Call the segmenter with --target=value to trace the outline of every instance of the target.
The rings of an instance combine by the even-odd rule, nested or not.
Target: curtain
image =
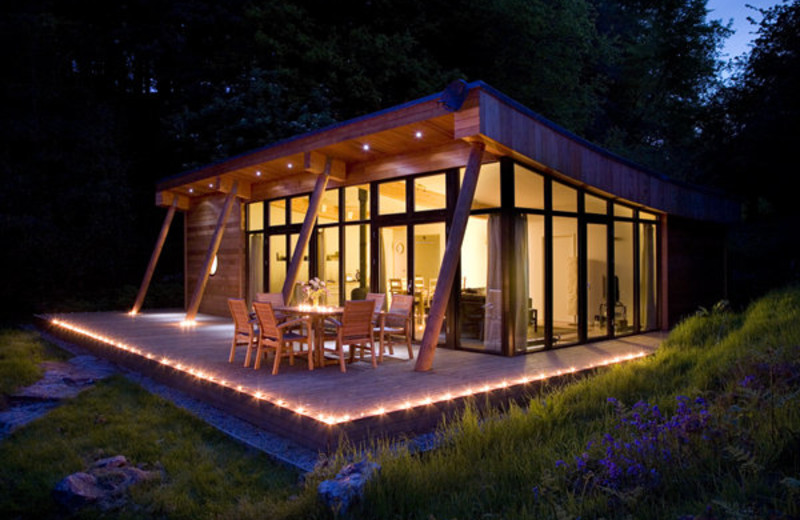
[[[641,288],[641,302],[643,314],[642,319],[642,326],[647,330],[657,327],[656,316],[655,273],[654,237],[655,227],[653,224],[642,224],[642,235],[642,262],[641,275],[642,279]]]
[[[530,285],[529,262],[528,224],[526,215],[522,214],[514,216],[513,223],[513,238],[514,244],[512,261],[514,265],[515,280],[511,280],[514,290],[515,300],[512,304],[512,311],[514,315],[515,328],[514,332],[515,344],[516,349],[524,349],[527,345],[530,298],[529,289]]]
[[[249,251],[249,284],[248,297],[250,302],[255,297],[256,293],[264,292],[264,237],[263,233],[250,234]]]
[[[487,226],[488,260],[487,265],[487,288],[484,318],[484,347],[486,351],[500,352],[502,348],[502,269],[501,246],[501,216],[497,214],[490,214]]]

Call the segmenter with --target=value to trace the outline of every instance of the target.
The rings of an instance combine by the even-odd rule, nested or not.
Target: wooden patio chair
[[[367,293],[365,299],[369,301],[373,301],[375,305],[374,313],[376,314],[380,313],[384,306],[385,301],[386,297],[385,293]]]
[[[235,356],[236,347],[243,344],[247,350],[247,357],[249,358],[251,348],[257,340],[254,327],[254,323],[250,318],[245,300],[238,298],[229,298],[228,303],[234,322],[234,335],[230,350],[229,363],[233,363]]]
[[[400,336],[404,337],[406,342],[410,359],[414,358],[411,345],[412,323],[412,311],[414,303],[414,295],[394,295],[390,308],[384,317],[383,338],[378,338],[382,340],[387,340],[388,349],[390,354],[394,354],[393,347],[393,338]],[[375,329],[380,335],[380,327]]]
[[[256,292],[253,302],[269,303],[273,306],[273,310],[277,307],[281,307],[285,305],[283,294],[279,292]],[[285,320],[288,316],[278,311],[274,311],[277,319],[281,321]]]
[[[310,326],[306,318],[299,318],[279,323],[276,317],[271,304],[267,302],[254,302],[253,306],[256,314],[259,328],[257,336],[256,355],[254,369],[259,370],[262,357],[266,357],[268,350],[274,350],[275,356],[272,373],[274,376],[278,373],[281,357],[289,357],[290,365],[293,365],[295,355],[307,357],[309,370],[313,370],[313,347],[311,343]],[[295,352],[293,343],[301,343],[300,351]],[[245,368],[249,365],[251,348],[245,361]],[[302,329],[297,327],[305,324],[307,333],[302,335]],[[292,328],[298,328],[301,332],[297,332]],[[304,351],[302,345],[307,346]]]
[[[346,372],[343,346],[348,344],[350,353],[350,361],[354,360],[354,353],[357,348],[361,349],[361,358],[363,359],[364,349],[370,349],[372,356],[372,364],[373,368],[377,367],[377,363],[373,329],[373,318],[375,306],[374,302],[369,300],[346,300],[341,321],[331,318],[326,320],[336,325],[335,342],[336,340],[335,350],[323,347],[323,351],[335,352],[339,360],[341,372]],[[326,339],[334,339],[333,336]]]

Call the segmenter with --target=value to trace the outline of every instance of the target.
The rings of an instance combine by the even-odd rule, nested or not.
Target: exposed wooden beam
[[[188,211],[190,208],[190,199],[185,195],[176,193],[169,191],[160,191],[156,193],[156,205],[160,207],[166,207],[168,208],[172,206],[174,201],[178,202],[176,208],[183,211]]]
[[[169,208],[153,251],[134,304],[131,310],[131,314],[137,314],[141,309],[159,257],[163,248],[168,232],[179,202],[178,197],[173,197],[171,206]]]
[[[327,166],[328,161],[331,161],[329,178],[341,182],[346,181],[346,165],[343,161],[336,159],[332,159],[319,152],[314,151],[304,152],[304,170],[309,173],[320,174],[324,172]]]
[[[448,302],[451,293],[460,256],[461,248],[476,188],[485,144],[479,141],[472,143],[463,181],[458,197],[435,290],[431,304],[429,315],[415,367],[415,371],[429,371],[432,367],[436,347],[443,323]]]
[[[197,280],[194,292],[186,313],[186,321],[191,322],[196,318],[214,259],[218,252],[219,248],[224,232],[224,228],[231,211],[238,187],[238,181],[234,181],[230,190],[227,195],[206,255],[200,275]]]
[[[292,290],[298,278],[300,266],[303,260],[304,252],[309,243],[310,237],[318,215],[324,193],[329,180],[332,163],[331,158],[327,158],[324,169],[318,177],[312,194],[309,203],[309,207],[306,213],[297,243],[296,243],[291,262],[288,268],[283,290],[284,301],[288,303],[292,294]]]

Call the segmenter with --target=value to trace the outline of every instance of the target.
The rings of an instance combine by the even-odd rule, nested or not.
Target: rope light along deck
[[[341,424],[363,418],[385,415],[394,412],[405,411],[499,390],[540,381],[578,372],[577,367],[548,371],[542,371],[535,375],[527,375],[517,378],[487,382],[474,386],[469,386],[435,395],[427,395],[415,400],[407,399],[400,403],[392,405],[380,405],[374,408],[342,414],[332,414],[322,410],[314,410],[308,407],[249,387],[234,383],[208,372],[164,356],[156,356],[138,347],[70,323],[61,319],[53,318],[49,322],[55,326],[133,355],[137,355],[193,377],[199,381],[217,385],[288,410],[300,415],[328,425]],[[585,366],[580,370],[588,370],[634,360],[648,356],[647,352],[641,351],[621,356],[610,357]]]

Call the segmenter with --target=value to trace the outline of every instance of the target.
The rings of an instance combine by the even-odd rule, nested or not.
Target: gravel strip
[[[320,453],[298,445],[291,441],[258,428],[247,422],[234,417],[212,406],[188,396],[184,393],[154,381],[142,375],[117,366],[89,354],[80,347],[42,331],[38,330],[43,339],[73,354],[77,358],[76,365],[92,371],[88,376],[77,372],[69,376],[68,380],[83,381],[100,378],[93,370],[97,369],[108,376],[114,370],[140,385],[148,391],[172,402],[234,439],[263,452],[279,462],[287,464],[305,472],[312,471],[320,459]],[[37,411],[39,417],[58,404],[50,402],[38,404],[46,409]],[[20,426],[19,419],[14,418],[15,412],[9,411],[8,420],[15,423],[14,429]],[[6,429],[4,424],[0,434],[1,440]],[[51,383],[54,378],[50,378],[47,382]],[[22,391],[28,392],[30,387]],[[0,422],[5,422],[0,416]]]

